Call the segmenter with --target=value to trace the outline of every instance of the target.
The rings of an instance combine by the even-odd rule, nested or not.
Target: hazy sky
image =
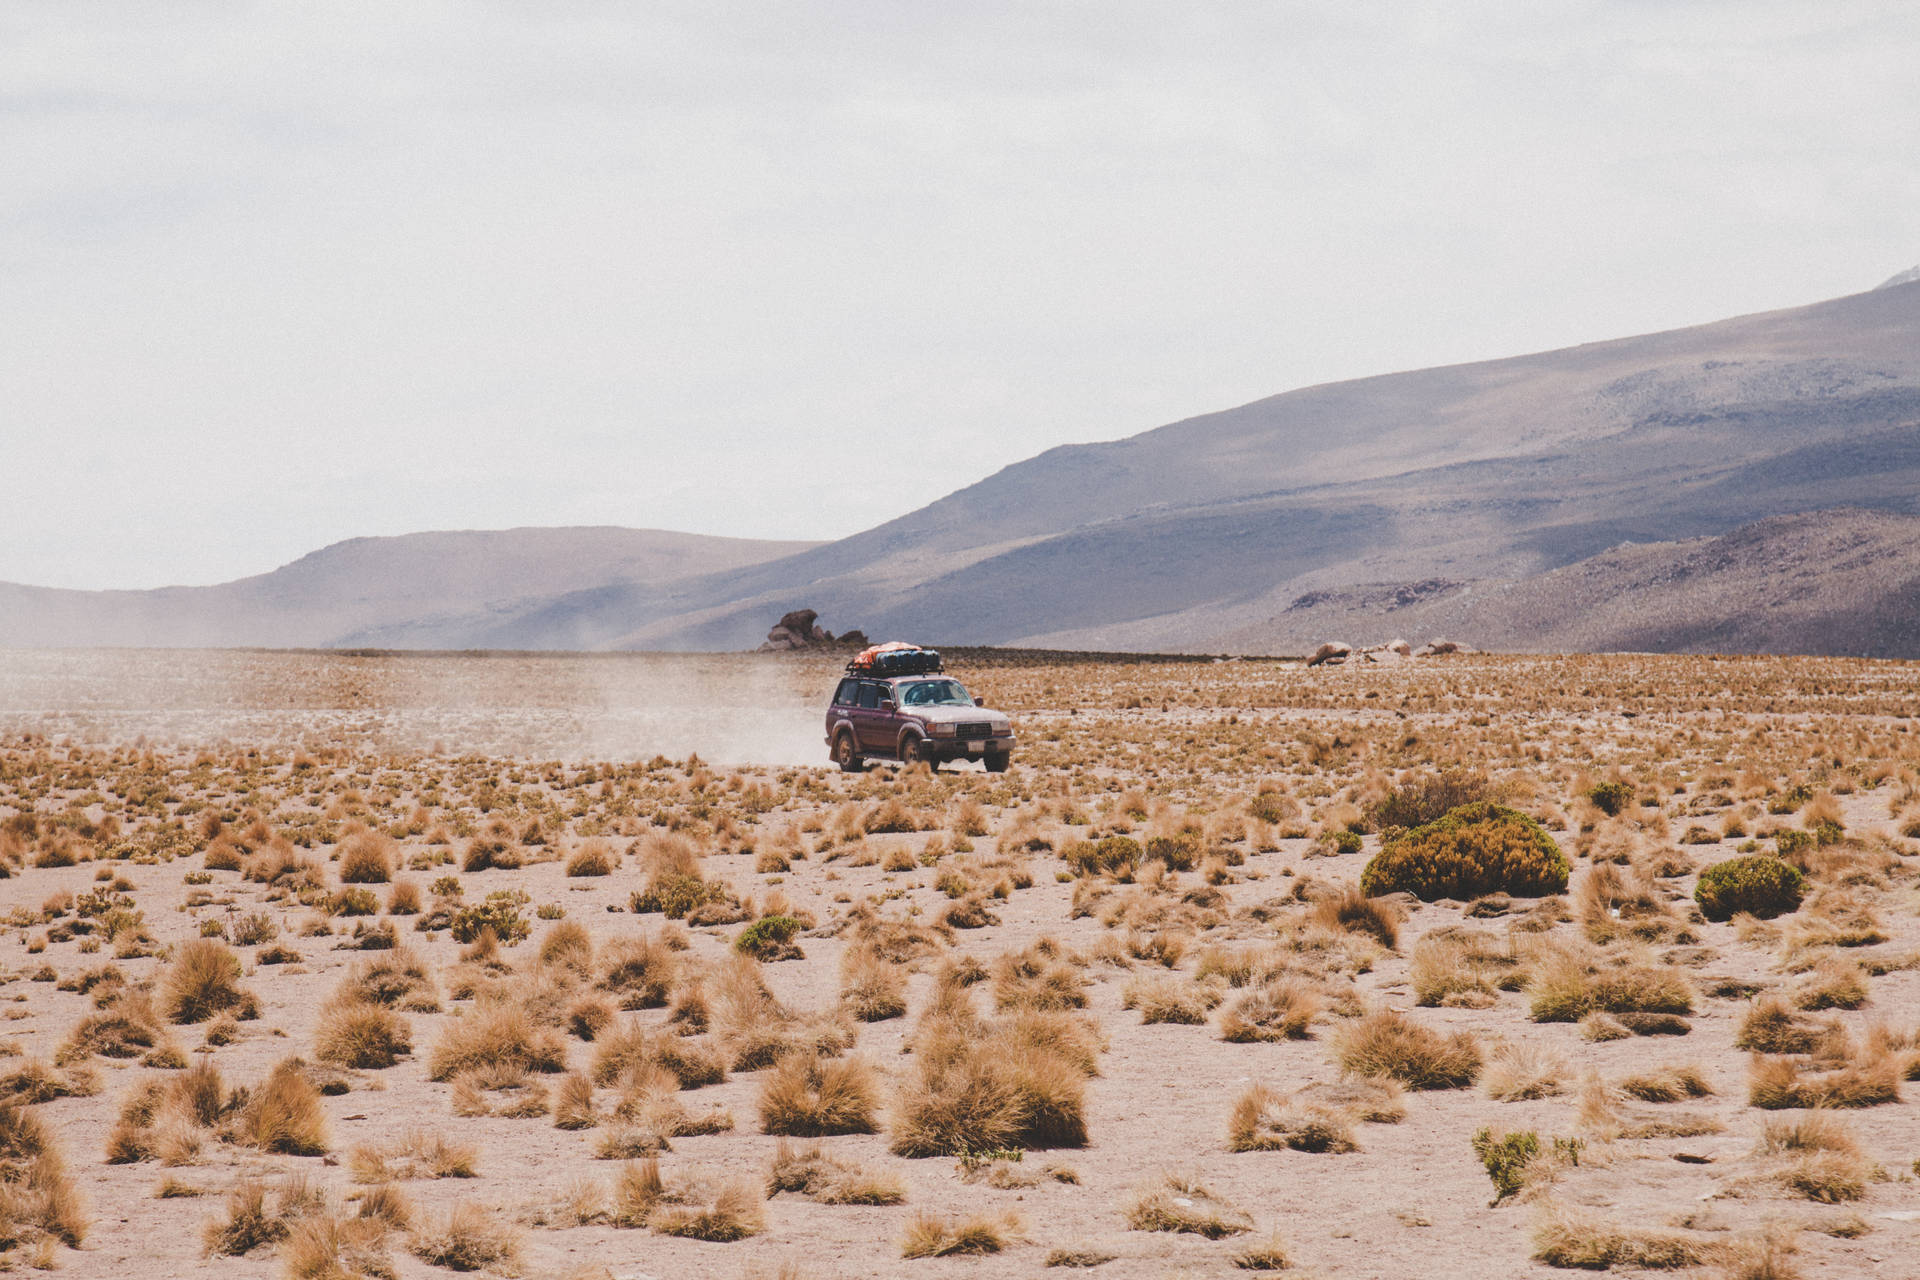
[[[771,537],[837,537],[895,516],[1056,443],[1109,439],[1314,382],[1561,346],[1855,293],[1920,260],[1920,5],[1833,0],[1595,3],[1007,3],[288,3],[8,0],[0,9],[0,580],[88,587],[210,582],[263,570],[344,537],[432,529],[604,523]]]

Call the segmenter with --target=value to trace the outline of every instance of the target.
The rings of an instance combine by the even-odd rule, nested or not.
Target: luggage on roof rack
[[[865,649],[846,665],[850,674],[889,676],[935,673],[943,670],[942,660],[938,651],[902,642],[891,642]]]

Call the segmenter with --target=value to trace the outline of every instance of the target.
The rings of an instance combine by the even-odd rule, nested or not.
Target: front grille
[[[972,739],[978,739],[992,736],[993,726],[988,722],[965,722],[955,724],[955,732],[957,737]]]

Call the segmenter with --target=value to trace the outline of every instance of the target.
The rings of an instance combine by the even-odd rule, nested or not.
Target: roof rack
[[[891,642],[887,644],[867,648],[846,664],[846,671],[849,675],[888,676],[928,674],[943,672],[942,656],[935,650],[902,642]]]

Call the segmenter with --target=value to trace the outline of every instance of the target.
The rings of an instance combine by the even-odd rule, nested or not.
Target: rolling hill
[[[1875,291],[1793,309],[1545,353],[1305,388],[1112,442],[1055,448],[877,528],[821,545],[651,541],[656,557],[613,552],[619,530],[446,534],[346,543],[242,584],[170,592],[66,593],[0,587],[0,643],[238,643],[434,647],[721,649],[751,648],[782,611],[812,606],[829,626],[945,642],[1294,653],[1336,632],[1356,641],[1440,629],[1470,643],[1505,648],[1716,648],[1856,652],[1870,633],[1873,653],[1920,657],[1913,627],[1840,628],[1838,619],[1911,618],[1920,508],[1920,280],[1901,276]],[[497,579],[427,571],[414,560],[461,559],[450,540],[512,537],[523,557]],[[1798,574],[1807,579],[1791,608],[1757,610],[1755,591]],[[606,542],[592,557],[541,543],[539,533]]]

